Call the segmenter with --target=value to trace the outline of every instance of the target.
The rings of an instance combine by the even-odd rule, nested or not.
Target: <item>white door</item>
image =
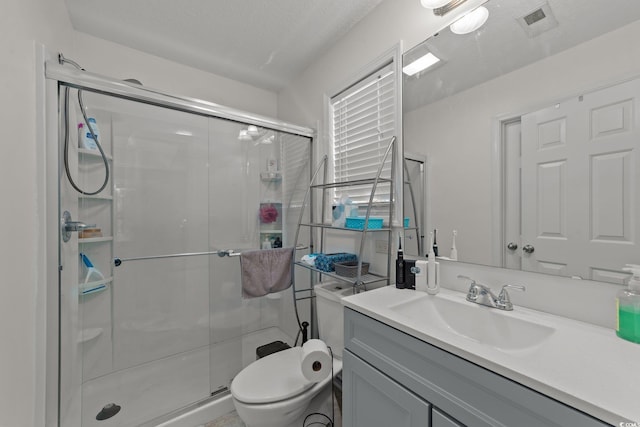
[[[504,152],[504,173],[503,190],[505,198],[503,233],[504,231],[503,249],[503,266],[510,269],[521,270],[521,199],[520,195],[521,189],[521,125],[520,118],[502,123],[502,133]]]
[[[522,267],[526,270],[622,283],[626,275],[619,270],[627,263],[637,263],[640,259],[640,250],[637,241],[638,216],[640,212],[640,198],[638,194],[638,168],[640,164],[640,103],[640,79],[580,96],[526,115],[522,117],[522,236],[523,253]]]

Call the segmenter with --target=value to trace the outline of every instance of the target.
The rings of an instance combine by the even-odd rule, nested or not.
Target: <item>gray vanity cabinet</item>
[[[343,405],[343,424],[347,426],[360,427],[385,426],[402,427],[424,427],[428,425],[431,408],[429,404],[399,384],[350,353],[345,352],[343,361],[350,369],[343,371],[343,396],[351,396],[348,406]]]
[[[600,427],[609,425],[597,419],[459,357],[346,307],[345,312],[345,350],[343,358],[343,421],[345,427],[394,427],[398,426],[445,427],[493,427],[538,426],[561,427]]]
[[[433,408],[432,413],[432,421],[431,426],[434,427],[464,427],[464,426],[451,418],[441,411],[436,408]]]

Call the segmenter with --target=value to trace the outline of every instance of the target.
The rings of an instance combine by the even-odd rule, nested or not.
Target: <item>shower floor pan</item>
[[[166,419],[166,415],[209,397],[211,393],[210,384],[218,385],[213,390],[227,386],[235,374],[255,360],[256,354],[255,349],[261,345],[278,340],[292,343],[292,339],[278,328],[272,327],[251,333],[239,338],[226,341],[205,347],[109,374],[86,382],[82,390],[82,427],[129,427],[144,425],[161,425],[165,427],[193,426],[212,420],[221,415],[215,404],[194,405],[193,415],[180,413],[174,421]],[[101,421],[96,420],[96,416],[107,403],[114,403],[121,406],[120,412],[111,418]],[[227,406],[232,404],[229,398],[223,397],[221,401],[223,414],[229,410]],[[242,354],[242,359],[237,358],[240,350]],[[203,409],[211,412],[203,415]],[[216,367],[212,373],[210,366]]]

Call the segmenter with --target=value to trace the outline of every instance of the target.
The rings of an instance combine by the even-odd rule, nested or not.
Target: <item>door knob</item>
[[[516,250],[518,247],[517,243],[511,242],[507,244],[507,248],[512,251]]]
[[[526,253],[530,254],[534,252],[535,248],[531,245],[526,245],[523,247],[523,251]]]

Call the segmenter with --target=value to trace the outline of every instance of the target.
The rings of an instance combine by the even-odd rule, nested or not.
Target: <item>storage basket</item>
[[[334,263],[335,269],[336,274],[341,276],[353,278],[357,277],[358,263],[357,261],[350,261],[346,262],[338,262]],[[364,275],[368,274],[369,267],[369,263],[366,262],[362,262],[361,275]]]
[[[346,228],[353,229],[364,230],[364,226],[366,217],[362,216],[355,217],[346,217]],[[379,229],[383,228],[383,218],[377,217],[369,217],[368,225],[368,229]]]

